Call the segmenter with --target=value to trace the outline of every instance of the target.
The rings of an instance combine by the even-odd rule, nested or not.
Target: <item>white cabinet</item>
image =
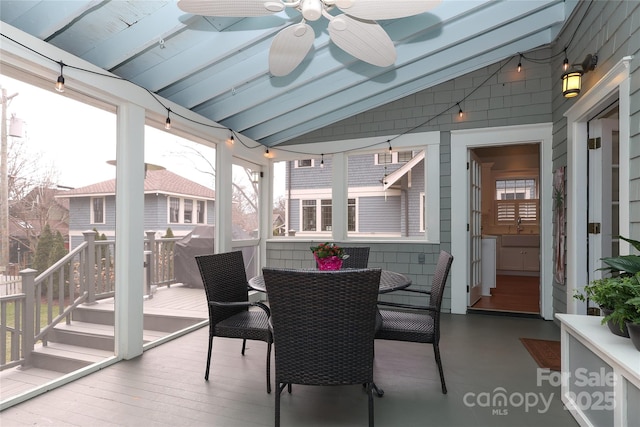
[[[606,326],[601,324],[602,317],[566,314],[555,314],[561,323],[561,375],[557,375],[555,379],[561,386],[562,401],[581,426],[609,426],[620,427],[637,426],[640,419],[640,355],[629,339],[617,336],[611,333]],[[545,378],[551,379],[551,374],[544,374]]]
[[[519,272],[536,272],[540,270],[540,262],[539,235],[503,235],[500,239],[498,269]]]

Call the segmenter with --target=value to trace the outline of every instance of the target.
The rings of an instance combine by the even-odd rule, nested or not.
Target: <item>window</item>
[[[169,223],[179,223],[180,213],[180,199],[175,197],[170,197],[169,200]]]
[[[322,199],[321,202],[321,231],[332,231],[332,199]]]
[[[96,197],[91,199],[91,223],[96,224],[105,224],[105,214],[104,210],[105,208],[104,197]]]
[[[356,214],[357,210],[356,205],[356,199],[354,198],[349,198],[348,201],[347,211],[348,231],[356,231]]]
[[[347,232],[349,237],[374,237],[393,238],[408,237],[418,239],[425,236],[423,199],[425,191],[425,167],[426,150],[406,150],[389,153],[353,154],[348,155],[348,167]],[[387,162],[391,157],[392,163],[383,163],[381,161]],[[372,166],[372,161],[379,163]],[[353,203],[348,199],[355,199]]]
[[[389,164],[405,163],[409,161],[413,158],[413,151],[408,150],[406,151],[396,151],[379,153],[375,155],[374,164],[378,165]]]
[[[175,197],[169,197],[168,213],[169,219],[169,223],[177,224],[180,223],[189,224],[193,223],[195,218],[196,223],[201,224],[206,224],[206,201],[202,200],[186,199]],[[194,217],[194,205],[196,210]]]
[[[313,159],[305,159],[301,160],[297,160],[296,163],[296,167],[299,168],[304,168],[313,167]]]
[[[537,216],[539,201],[537,195],[537,179],[529,177],[516,177],[518,178],[500,179],[495,180],[495,223],[503,225],[511,225],[523,223],[533,224],[537,224],[538,220]]]
[[[191,200],[184,200],[184,223],[192,223],[193,215],[193,201]]]
[[[303,231],[316,231],[317,227],[316,222],[316,200],[302,200],[302,217]]]
[[[200,224],[204,224],[205,222],[205,215],[206,205],[205,201],[199,200],[197,202],[197,214],[196,212],[197,218],[197,223]]]

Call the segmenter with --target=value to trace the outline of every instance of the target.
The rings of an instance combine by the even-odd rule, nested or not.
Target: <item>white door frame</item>
[[[467,151],[472,148],[533,143],[540,143],[540,250],[541,316],[550,321],[553,317],[552,294],[552,175],[552,123],[487,128],[455,131],[451,131],[451,238],[452,252],[456,259],[455,267],[451,272],[451,312],[458,314],[465,314],[467,310],[467,294],[466,290],[469,266],[469,261],[466,257],[468,241],[466,227],[468,221],[467,214],[453,214],[467,211],[468,185],[466,165],[467,159]]]
[[[620,235],[629,236],[630,220],[629,212],[630,198],[629,188],[630,132],[630,92],[629,67],[632,57],[628,56],[623,58],[614,66],[591,88],[577,100],[573,106],[566,111],[564,115],[567,119],[567,219],[566,294],[567,314],[586,314],[586,304],[573,298],[574,292],[588,283],[588,269],[596,267],[587,265],[587,250],[586,246],[587,232],[587,190],[584,185],[587,175],[587,122],[603,108],[615,99],[619,99],[619,149],[620,153],[619,168],[620,190],[619,211]],[[629,254],[629,245],[620,240],[620,254]]]

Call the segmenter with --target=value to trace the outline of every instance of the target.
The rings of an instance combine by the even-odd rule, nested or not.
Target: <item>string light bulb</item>
[[[227,138],[227,143],[231,144],[231,145],[235,144],[235,139],[233,134],[232,133],[228,139]]]
[[[565,55],[563,62],[563,71],[567,71],[569,67],[569,61],[566,52],[567,49],[565,47],[564,51]]]
[[[167,117],[165,123],[165,128],[166,130],[170,130],[172,126],[171,127],[170,110],[171,112],[170,108],[167,108]]]
[[[517,66],[517,70],[520,74],[522,67],[522,62],[521,64],[522,58],[522,54],[520,54],[519,61]]]
[[[392,151],[392,147],[390,141],[391,140],[386,141],[389,143],[389,149],[388,149],[390,154],[391,154],[393,150]]]
[[[268,148],[265,150],[264,157],[269,158],[271,157],[271,155],[269,150]]]
[[[55,86],[56,91],[63,93],[65,90],[65,80],[63,75],[63,71],[64,63],[61,61],[59,62],[60,66],[60,74],[57,79]]]
[[[320,167],[323,168],[324,168],[324,154],[321,154],[321,158]]]
[[[463,112],[458,102],[457,104],[459,108],[459,113],[458,111],[459,118],[463,118],[464,113]]]

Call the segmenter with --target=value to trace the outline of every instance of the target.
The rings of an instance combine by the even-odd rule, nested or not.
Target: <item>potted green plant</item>
[[[628,331],[630,337],[632,342],[638,351],[640,351],[640,296],[637,296],[626,301],[625,305],[627,310],[627,317],[626,324]],[[638,278],[640,274],[635,277]]]
[[[607,265],[599,270],[608,270],[613,276],[595,280],[585,286],[583,292],[578,292],[573,296],[582,301],[590,300],[598,304],[603,312],[604,317],[602,322],[607,324],[612,333],[629,338],[627,321],[633,314],[633,307],[628,304],[629,300],[640,296],[640,255],[622,255],[621,256],[602,258],[602,262]],[[619,238],[632,244],[636,250],[640,250],[640,242],[620,236]]]

